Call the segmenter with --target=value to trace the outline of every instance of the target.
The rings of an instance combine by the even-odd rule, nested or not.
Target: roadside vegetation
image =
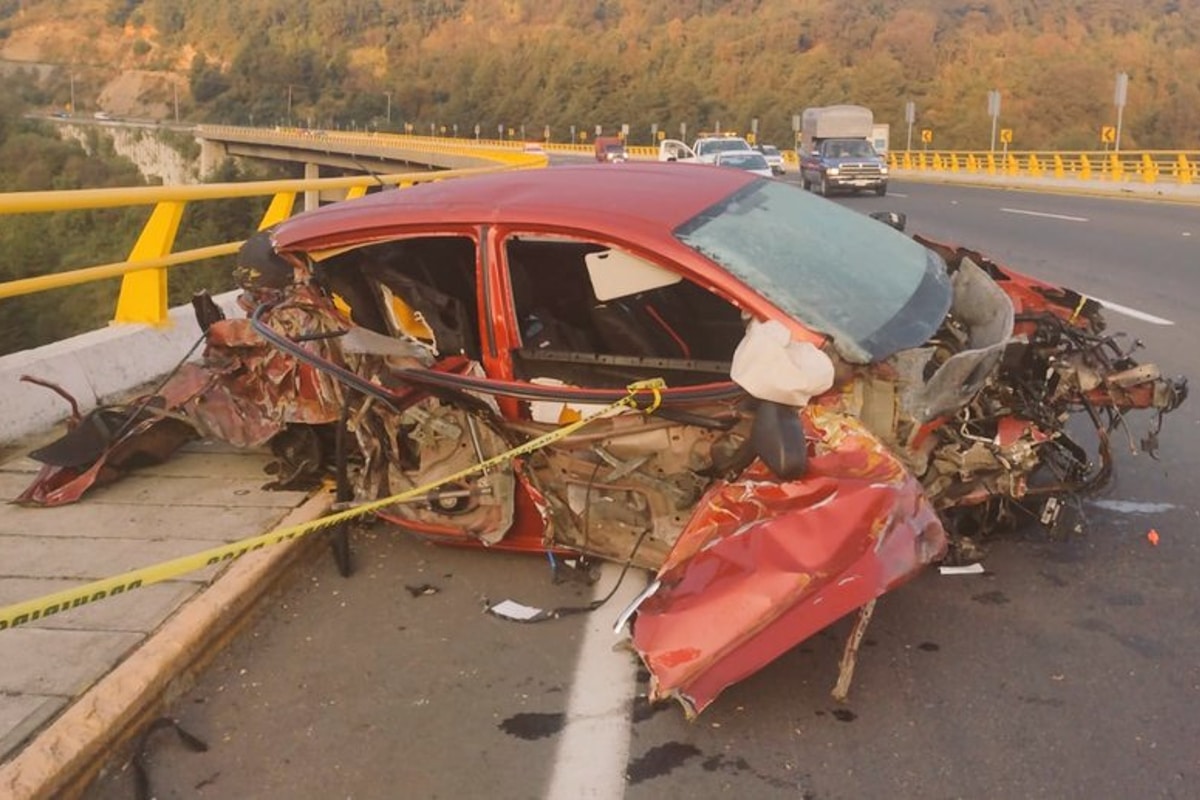
[[[0,192],[36,191],[135,186],[145,183],[133,164],[113,151],[110,139],[92,132],[84,143],[60,139],[51,123],[25,117],[25,112],[43,102],[36,82],[26,77],[0,82]],[[0,282],[125,260],[148,216],[150,208],[120,208],[5,216],[0,227]],[[103,327],[113,314],[120,281],[116,279],[0,300],[0,356]],[[241,238],[254,229],[265,207],[265,200],[240,199],[221,202],[195,203],[188,205],[175,247],[177,251]],[[175,268],[170,275],[170,302],[184,303],[201,287],[216,291],[232,288],[232,259],[226,258]],[[212,182],[245,180],[241,167],[230,160],[208,179]]]
[[[1200,4],[1173,0],[990,0],[969,3],[962,0],[683,0],[666,4],[624,0],[415,0],[386,3],[368,0],[74,0],[73,5],[95,5],[96,14],[63,17],[60,0],[0,1],[0,29],[7,30],[9,49],[37,42],[42,61],[72,64],[80,106],[89,108],[115,70],[156,72],[178,79],[183,117],[242,124],[290,124],[317,127],[402,129],[473,136],[476,123],[485,138],[508,132],[539,140],[548,126],[555,142],[602,127],[607,134],[629,123],[631,144],[649,144],[652,125],[673,136],[685,122],[690,133],[717,125],[744,132],[757,117],[761,139],[787,146],[792,142],[792,116],[807,106],[847,102],[869,106],[899,139],[907,100],[916,103],[918,128],[931,128],[937,148],[978,149],[989,142],[988,90],[1002,91],[1001,125],[1014,131],[1015,149],[1101,149],[1100,126],[1115,124],[1114,81],[1118,71],[1130,76],[1122,142],[1127,148],[1168,149],[1193,145],[1200,117]],[[85,24],[106,49],[108,66],[81,64],[72,48]],[[69,87],[59,78],[59,104]]]
[[[848,102],[872,108],[877,122],[891,123],[893,150],[905,143],[905,102],[915,102],[917,130],[929,128],[938,149],[980,149],[989,142],[988,91],[1002,91],[1001,127],[1013,129],[1012,150],[1101,150],[1100,127],[1115,124],[1114,79],[1119,70],[1130,75],[1121,142],[1125,149],[1195,148],[1200,110],[1200,4],[1166,0],[978,0],[688,0],[652,4],[630,0],[422,0],[261,0],[0,0],[0,191],[136,185],[137,171],[98,137],[83,144],[58,140],[52,127],[23,116],[27,110],[88,115],[101,110],[159,120],[414,132],[489,137],[585,141],[630,125],[629,143],[650,144],[655,134],[688,138],[707,128],[745,132],[757,119],[760,141],[792,145],[792,120],[804,107]],[[122,260],[144,222],[144,208],[8,217],[0,227],[0,280]],[[112,312],[118,281],[0,302],[0,354],[100,326]],[[262,203],[238,201],[189,205],[177,249],[240,238],[256,223]],[[184,301],[195,286],[227,286],[227,262],[172,271],[172,302]],[[250,166],[230,163],[213,180],[239,179]]]

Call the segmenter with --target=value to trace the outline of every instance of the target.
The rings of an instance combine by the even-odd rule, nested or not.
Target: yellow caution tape
[[[266,533],[182,557],[141,568],[27,601],[0,608],[0,631],[15,627],[172,578],[185,573],[232,561],[248,553],[298,538],[395,504],[419,498],[442,486],[491,469],[518,457],[529,454],[568,436],[598,418],[610,416],[623,408],[637,409],[636,395],[641,390],[651,391],[653,400],[647,413],[651,413],[661,403],[661,389],[666,385],[660,378],[629,384],[627,395],[602,409],[524,443],[505,452],[431,483],[334,513],[310,522],[279,528]]]

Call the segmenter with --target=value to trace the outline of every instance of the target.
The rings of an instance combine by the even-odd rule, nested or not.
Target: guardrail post
[[[959,173],[959,164],[957,156],[958,155],[952,154],[949,155],[950,163],[950,171],[953,173]]]
[[[1065,173],[1064,162],[1061,154],[1056,153],[1053,158],[1053,173],[1055,178],[1061,178],[1065,177]]]
[[[1151,157],[1149,153],[1143,153],[1141,165],[1142,178],[1145,183],[1156,183],[1158,175],[1158,167]]]
[[[1031,177],[1040,177],[1045,173],[1035,153],[1029,155],[1028,170]]]
[[[1186,156],[1181,153],[1177,159],[1177,180],[1182,185],[1190,185],[1193,180],[1193,168]]]
[[[275,194],[259,225],[258,230],[264,230],[281,221],[288,218],[292,215],[296,196],[296,192],[280,192]]]
[[[940,172],[944,170],[944,165],[940,154],[936,153],[932,157],[931,169],[934,171]]]
[[[154,268],[127,273],[123,278],[113,322],[124,323],[146,323],[162,326],[168,319],[167,310],[167,272],[165,268]],[[128,261],[132,262],[165,256],[171,252],[186,203],[179,201],[164,201],[157,204],[129,256]]]
[[[1115,152],[1110,156],[1111,174],[1112,180],[1117,181],[1123,180],[1124,176],[1123,166],[1119,156]]]
[[[1086,154],[1080,153],[1080,166],[1079,177],[1083,180],[1087,180],[1091,178],[1091,167],[1090,160]]]
[[[910,152],[906,151],[904,155],[903,164],[903,168],[906,170],[911,170],[913,167],[913,163]]]
[[[977,173],[979,169],[979,165],[978,161],[973,153],[967,155],[966,162],[967,171],[972,174]]]
[[[996,161],[993,153],[988,152],[986,162],[987,166],[986,170],[989,175],[996,175]]]

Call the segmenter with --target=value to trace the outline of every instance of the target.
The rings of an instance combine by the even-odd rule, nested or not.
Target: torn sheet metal
[[[749,675],[827,625],[895,587],[941,557],[946,546],[946,533],[916,479],[856,420],[815,407],[805,414],[815,449],[804,479],[778,484],[761,466],[752,467],[738,480],[714,486],[706,495],[657,576],[661,587],[642,602],[633,624],[633,643],[652,674],[652,698],[677,697],[692,715],[701,712],[723,688]]]

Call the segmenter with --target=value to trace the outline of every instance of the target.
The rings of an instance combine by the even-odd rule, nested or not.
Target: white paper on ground
[[[985,570],[981,562],[977,562],[973,564],[961,566],[939,566],[939,573],[942,575],[967,575],[984,574]]]
[[[488,607],[489,613],[505,618],[518,621],[529,621],[545,614],[542,609],[526,605],[507,599]]]

